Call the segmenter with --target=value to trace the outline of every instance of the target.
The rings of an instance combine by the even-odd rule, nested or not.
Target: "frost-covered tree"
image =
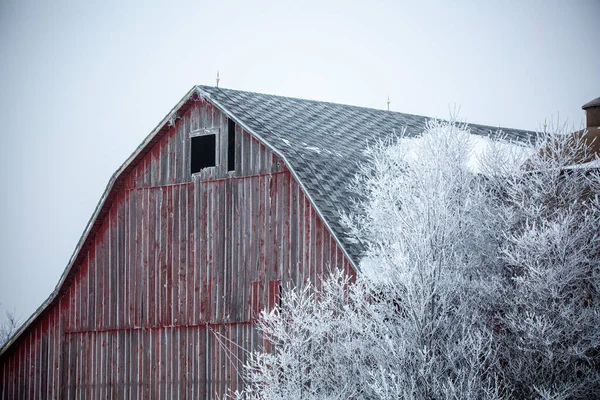
[[[507,174],[497,174],[489,180],[501,211],[498,215],[501,226],[497,233],[501,239],[500,255],[504,267],[499,323],[500,359],[503,381],[515,398],[572,399],[587,399],[600,397],[600,279],[600,209],[599,204],[600,184],[598,169],[577,165],[581,160],[589,160],[588,147],[582,136],[560,133],[541,135],[537,140],[534,152],[524,167]]]
[[[383,399],[590,398],[598,389],[599,315],[599,180],[597,171],[571,167],[586,150],[582,141],[556,133],[539,137],[525,165],[522,148],[488,140],[488,148],[475,164],[472,156],[482,142],[469,134],[468,127],[457,123],[431,121],[417,138],[402,134],[368,148],[370,163],[363,166],[354,186],[358,199],[356,213],[343,217],[352,235],[363,243],[366,249],[358,278],[353,284],[337,272],[325,281],[322,290],[292,289],[285,293],[282,306],[263,316],[259,327],[274,348],[253,354],[246,368],[247,389],[238,398],[284,399],[293,398],[320,399]]]
[[[411,139],[402,134],[391,143],[380,143],[369,150],[372,163],[365,166],[355,187],[366,201],[362,203],[361,212],[348,219],[352,231],[368,248],[361,268],[369,278],[368,291],[379,294],[378,315],[383,316],[384,324],[378,327],[388,339],[380,342],[382,358],[378,360],[379,374],[374,376],[371,384],[379,398],[483,398],[497,395],[493,376],[487,373],[495,363],[493,336],[484,318],[489,296],[496,293],[498,266],[494,257],[495,245],[487,222],[487,188],[472,170],[471,156],[474,144],[466,126],[455,123],[431,121],[420,136]]]

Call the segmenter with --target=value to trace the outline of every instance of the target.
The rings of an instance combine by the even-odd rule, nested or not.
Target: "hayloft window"
[[[199,172],[204,168],[216,166],[216,134],[206,134],[198,136],[191,136],[191,173],[193,174]]]
[[[228,171],[235,171],[235,123],[232,119],[228,119],[228,151],[227,155],[228,165]]]

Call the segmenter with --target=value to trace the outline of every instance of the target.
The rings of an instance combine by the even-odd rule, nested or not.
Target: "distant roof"
[[[349,188],[361,162],[368,162],[365,152],[367,144],[385,138],[406,128],[409,135],[415,135],[421,132],[429,118],[421,116],[368,108],[225,89],[207,86],[197,86],[199,92],[211,100],[224,111],[281,154],[315,203],[316,207],[355,264],[359,264],[362,250],[360,245],[347,236],[345,229],[341,224],[340,211],[352,211],[351,199],[357,197]],[[534,134],[528,131],[470,124],[471,133],[483,136],[498,136],[500,131],[506,139],[527,142]]]
[[[597,97],[597,98],[587,103],[582,106],[582,109],[585,110],[588,108],[596,107],[600,107],[600,97]]]

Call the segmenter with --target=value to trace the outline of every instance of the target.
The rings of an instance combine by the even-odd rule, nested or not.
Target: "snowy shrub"
[[[277,399],[336,399],[361,398],[364,384],[369,378],[370,366],[374,364],[369,355],[374,342],[363,324],[376,324],[364,316],[370,306],[364,299],[364,291],[357,285],[350,284],[349,280],[338,271],[325,280],[320,291],[309,286],[301,290],[287,290],[283,296],[282,303],[269,312],[263,311],[259,324],[259,329],[274,348],[272,352],[252,353],[246,371],[247,387],[245,393],[238,393],[236,398]]]

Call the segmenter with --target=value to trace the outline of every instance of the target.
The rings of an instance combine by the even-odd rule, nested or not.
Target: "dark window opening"
[[[232,119],[228,119],[228,171],[235,171],[235,124]]]
[[[212,134],[211,135],[197,136],[191,138],[191,174],[196,173],[204,168],[216,166],[216,135]]]

